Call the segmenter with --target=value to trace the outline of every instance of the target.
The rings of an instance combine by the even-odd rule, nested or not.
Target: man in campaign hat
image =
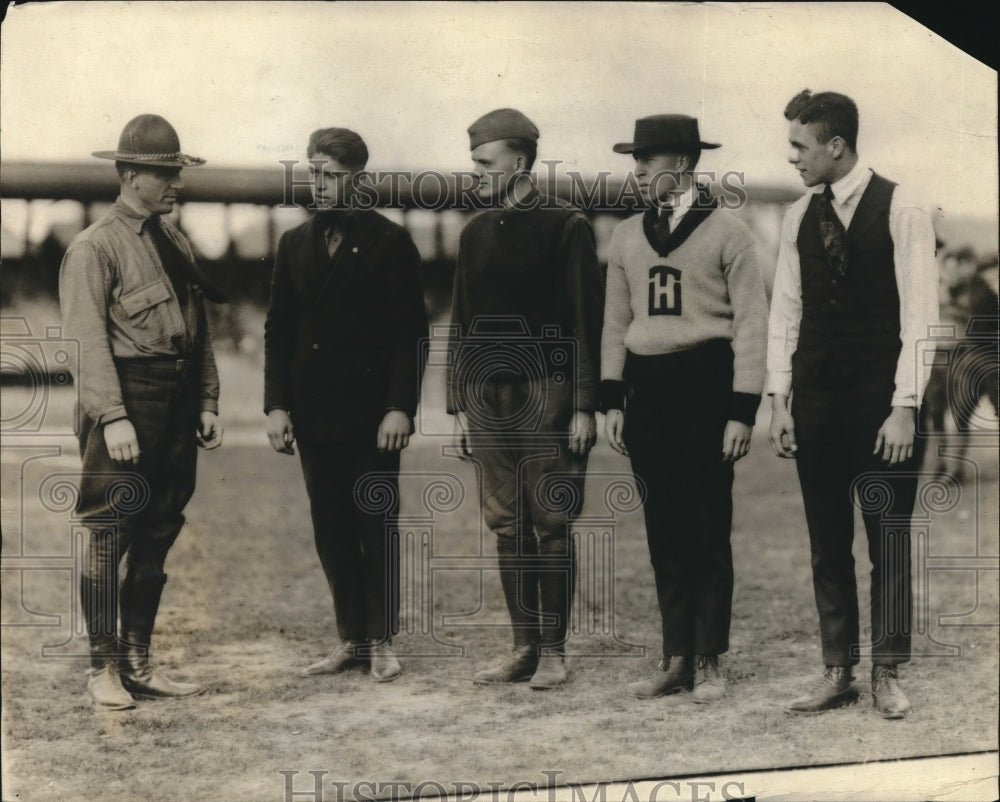
[[[226,296],[198,267],[186,236],[163,218],[174,210],[182,186],[180,169],[205,163],[182,152],[174,127],[157,114],[140,114],[125,125],[116,150],[95,152],[93,156],[115,161],[121,192],[109,212],[71,240],[60,269],[60,301],[66,336],[80,342],[81,361],[75,379],[79,392],[77,429],[83,465],[77,512],[90,534],[81,581],[81,598],[89,636],[91,664],[88,690],[98,708],[120,710],[136,707],[134,698],[189,697],[203,690],[198,685],[173,681],[150,665],[151,636],[166,577],[163,563],[184,522],[182,511],[194,491],[197,446],[211,450],[222,443],[222,427],[217,418],[219,385],[204,301],[225,302]],[[128,562],[119,583],[119,564],[123,557]]]
[[[462,232],[454,282],[451,349],[447,385],[447,410],[456,416],[456,444],[462,455],[479,463],[484,519],[496,536],[500,577],[513,629],[514,651],[507,659],[474,675],[477,684],[529,681],[532,689],[548,689],[565,682],[565,640],[575,578],[575,558],[569,525],[580,509],[588,453],[595,440],[602,282],[592,228],[581,211],[539,193],[530,175],[540,133],[532,121],[515,109],[497,109],[476,120],[468,129],[480,196],[497,206],[474,218]]]
[[[697,119],[681,114],[662,114],[636,120],[633,141],[613,146],[615,152],[634,155],[633,175],[649,202],[647,210],[617,225],[609,245],[606,296],[601,353],[601,391],[608,440],[616,451],[629,457],[636,476],[644,487],[644,517],[661,618],[663,658],[652,677],[630,684],[629,693],[647,699],[692,688],[695,703],[718,702],[726,691],[718,657],[728,650],[733,582],[731,539],[733,465],[747,453],[764,382],[767,320],[766,294],[752,235],[747,226],[720,205],[692,176],[702,150],[720,147],[700,139]]]

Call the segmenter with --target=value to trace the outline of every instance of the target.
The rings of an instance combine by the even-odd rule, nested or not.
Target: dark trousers
[[[717,655],[728,651],[734,577],[731,544],[733,465],[722,461],[723,435],[730,411],[733,353],[728,343],[712,343],[689,351],[646,357],[628,353],[625,370],[627,396],[623,437],[635,475],[645,489],[644,516],[662,626],[663,656],[696,654]]]
[[[122,633],[150,637],[166,577],[163,571],[166,557],[185,521],[182,511],[194,492],[196,473],[196,432],[200,406],[197,364],[190,360],[158,359],[116,360],[124,406],[136,433],[141,454],[138,465],[120,465],[109,458],[103,428],[88,417],[81,419],[78,433],[83,465],[77,511],[90,533],[81,584],[81,599],[96,665],[115,651],[119,609]],[[119,563],[128,558],[119,589]]]
[[[575,586],[576,560],[570,525],[582,506],[587,458],[572,454],[568,448],[568,429],[574,409],[569,382],[516,380],[485,382],[476,394],[480,407],[468,412],[473,458],[480,468],[483,516],[487,526],[497,537],[498,565],[516,646],[541,645],[559,650],[564,648]]]
[[[399,452],[382,454],[368,441],[320,443],[299,440],[298,444],[303,472],[310,502],[316,549],[332,595],[339,638],[346,641],[386,640],[398,630],[399,591],[399,566],[398,543],[393,540],[392,533],[398,509],[398,477],[400,458]],[[361,481],[367,476],[370,484]]]
[[[877,431],[891,410],[887,404],[883,413],[863,420],[833,417],[821,423],[804,416],[801,421],[792,409],[798,447],[796,459],[810,538],[815,599],[819,614],[824,664],[844,666],[857,665],[860,651],[859,611],[853,550],[855,495],[861,508],[871,564],[871,638],[874,663],[895,664],[910,660],[911,610],[910,526],[917,485],[917,463],[914,459],[890,468],[873,452]]]

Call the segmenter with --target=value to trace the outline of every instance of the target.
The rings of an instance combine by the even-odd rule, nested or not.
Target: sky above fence
[[[304,158],[305,142],[313,128],[336,125],[354,128],[367,140],[373,168],[469,170],[467,125],[490,109],[512,105],[528,114],[540,127],[539,159],[561,161],[561,171],[625,173],[630,159],[611,152],[613,143],[630,140],[635,118],[665,111],[699,116],[703,138],[724,144],[703,157],[704,170],[744,172],[747,183],[798,187],[798,177],[787,161],[787,125],[781,114],[787,100],[803,88],[840,90],[854,97],[861,109],[860,153],[878,171],[913,188],[947,216],[997,216],[997,73],[889,6],[875,3],[702,4],[504,3],[90,3],[31,3],[10,8],[1,32],[0,141],[4,160],[85,160],[94,150],[113,149],[124,122],[141,111],[163,114],[178,128],[183,149],[218,166],[276,166],[279,159]]]

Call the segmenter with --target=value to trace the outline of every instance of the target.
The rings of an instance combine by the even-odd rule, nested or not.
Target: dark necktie
[[[147,220],[148,230],[155,244],[168,277],[182,306],[186,303],[188,296],[189,284],[198,284],[206,298],[217,303],[224,303],[228,300],[226,296],[180,249],[163,230],[159,216],[154,215]]]
[[[847,268],[846,231],[832,205],[834,197],[831,187],[828,183],[818,199],[818,209],[821,238],[831,267],[839,277],[845,276]]]
[[[661,244],[666,244],[671,233],[671,217],[673,213],[673,207],[668,205],[661,207],[656,221],[653,227]]]

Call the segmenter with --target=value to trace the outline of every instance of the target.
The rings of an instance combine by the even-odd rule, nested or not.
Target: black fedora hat
[[[201,166],[206,160],[181,153],[178,135],[173,127],[163,117],[153,114],[140,114],[128,122],[122,131],[116,151],[100,151],[92,153],[94,157],[136,164],[164,167],[178,167]]]
[[[637,119],[635,123],[633,142],[615,144],[613,150],[618,153],[627,154],[639,151],[656,149],[669,150],[715,149],[721,145],[701,141],[696,118],[678,114],[660,114]]]

